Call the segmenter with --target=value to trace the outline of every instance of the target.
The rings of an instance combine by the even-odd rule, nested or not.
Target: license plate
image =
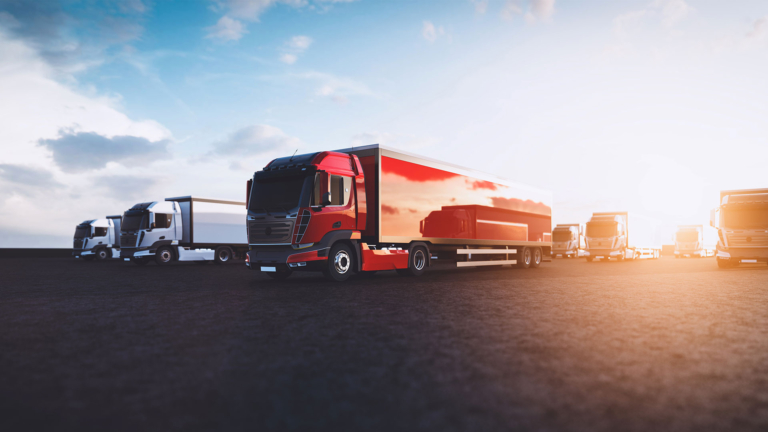
[[[263,266],[260,268],[262,272],[276,272],[276,267],[263,267]]]
[[[742,259],[741,262],[744,263],[757,263],[757,260],[755,259]]]

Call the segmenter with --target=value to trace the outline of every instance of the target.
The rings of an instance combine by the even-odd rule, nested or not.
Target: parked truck
[[[631,215],[627,212],[595,212],[587,224],[586,231],[586,260],[591,263],[595,258],[608,260],[613,259],[620,261],[627,259],[642,259],[646,258],[657,259],[661,252],[661,247],[656,240],[656,223],[651,219],[637,215]]]
[[[73,242],[73,256],[76,258],[81,258],[89,261],[95,259],[102,261],[112,258],[118,258],[120,253],[120,238],[121,216],[108,216],[102,219],[87,220],[76,226]]]
[[[553,229],[552,236],[552,256],[555,257],[561,256],[565,258],[577,258],[584,255],[585,245],[583,226],[580,224],[559,224]]]
[[[708,235],[705,225],[680,225],[675,235],[675,247],[674,254],[675,258],[699,257],[698,258],[714,256],[714,246],[709,243],[710,239]]]
[[[245,260],[248,267],[277,279],[287,278],[293,271],[321,271],[330,280],[343,281],[357,271],[368,275],[385,270],[396,270],[401,274],[419,276],[434,262],[447,262],[456,267],[516,265],[523,268],[538,267],[551,250],[551,193],[452,165],[375,145],[356,148],[321,152],[275,159],[250,179],[247,186],[249,251]]]
[[[163,201],[148,202],[136,204],[124,213],[120,240],[121,244],[120,257],[127,261],[142,265],[153,259],[158,264],[164,265],[176,261],[189,261],[222,263],[241,257],[247,250],[246,229],[244,219],[246,213],[245,202],[240,202],[184,196],[180,197],[167,198]]]
[[[710,216],[710,225],[717,229],[718,239],[716,247],[716,260],[719,268],[728,268],[737,266],[741,263],[749,263],[768,262],[768,189],[750,189],[740,190],[720,191],[720,206],[712,210]]]

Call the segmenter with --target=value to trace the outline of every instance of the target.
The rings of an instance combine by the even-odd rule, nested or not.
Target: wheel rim
[[[160,256],[162,262],[169,262],[171,259],[171,254],[169,250],[162,250]]]
[[[335,271],[339,274],[345,274],[349,270],[351,261],[348,253],[343,250],[339,250],[336,254],[334,258],[334,267]]]
[[[99,252],[99,257],[103,259],[104,259],[108,256],[107,255],[106,251],[103,250]]]
[[[535,264],[539,264],[541,260],[541,251],[537,249],[534,254],[535,262]]]
[[[219,257],[220,261],[225,262],[229,260],[230,258],[230,256],[229,251],[225,250],[224,250],[220,252]]]
[[[524,252],[524,261],[526,265],[529,265],[531,262],[531,253],[529,249],[526,249]]]
[[[419,249],[415,252],[414,257],[414,268],[417,270],[421,270],[424,268],[426,261],[425,255],[423,251]]]

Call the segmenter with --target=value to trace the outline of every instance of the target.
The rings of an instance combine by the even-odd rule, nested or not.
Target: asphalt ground
[[[184,264],[139,267],[123,262],[100,263],[53,259],[0,259],[0,430],[333,430],[337,431],[398,430],[734,431],[768,430],[768,266],[762,264],[719,271],[713,258],[599,263],[559,259],[538,269],[433,269],[420,278],[404,278],[391,272],[335,285],[309,273],[278,282],[247,270],[241,262],[222,266]]]

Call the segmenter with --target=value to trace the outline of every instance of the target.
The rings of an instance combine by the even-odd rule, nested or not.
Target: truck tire
[[[222,246],[217,248],[215,252],[214,259],[214,264],[221,264],[232,261],[234,254],[231,248],[227,246]]]
[[[426,248],[422,246],[415,246],[409,255],[408,262],[408,269],[398,269],[397,272],[404,276],[421,276],[426,270],[428,264],[429,254]]]
[[[540,265],[542,261],[542,253],[540,248],[536,247],[537,248],[533,248],[533,254],[531,263],[530,267],[533,268],[538,268]]]
[[[516,267],[526,269],[530,267],[533,257],[532,248],[523,247],[519,253],[518,252]]]
[[[174,253],[170,247],[165,246],[160,248],[156,251],[155,258],[156,263],[160,265],[165,265],[169,264],[174,261]]]
[[[149,261],[148,259],[143,257],[138,257],[140,258],[131,258],[131,262],[139,266],[143,266],[147,264]]]
[[[111,255],[109,251],[105,248],[100,248],[96,251],[95,255],[97,260],[99,261],[103,261],[107,260],[110,256]]]
[[[338,282],[346,281],[353,273],[354,264],[353,253],[350,247],[344,243],[336,243],[331,249],[326,267],[323,269],[323,273],[326,278],[331,281]]]

